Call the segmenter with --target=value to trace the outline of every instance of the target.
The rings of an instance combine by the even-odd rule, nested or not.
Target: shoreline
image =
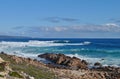
[[[120,55],[119,54],[120,50],[118,48],[119,46],[119,40],[93,40],[95,39],[89,40],[85,39],[83,40],[81,39],[77,40],[79,39],[69,40],[71,39],[65,40],[66,39],[60,40],[52,40],[48,39],[44,40],[38,39],[30,41],[30,38],[26,43],[24,40],[18,41],[13,41],[15,40],[9,41],[4,41],[4,42],[2,41],[0,42],[1,46],[0,50],[3,51],[8,52],[8,54],[11,54],[24,57],[31,57],[36,58],[37,56],[37,54],[48,52],[48,53],[51,52],[63,53],[64,54],[73,57],[71,56],[75,56],[81,59],[83,59],[87,61],[92,65],[89,66],[93,66],[94,63],[99,62],[103,64],[101,65],[108,66],[114,66],[119,67],[120,65],[120,63],[116,61],[120,61],[120,57],[119,57]],[[86,45],[86,41],[89,42],[90,44],[87,43],[87,45]],[[64,42],[66,41],[69,41],[69,43]],[[105,41],[109,41],[107,42],[105,44]],[[79,44],[84,44],[82,45],[77,45]],[[113,44],[110,42],[113,41]],[[114,42],[118,42],[118,43],[114,43]],[[60,45],[63,44],[63,46]],[[71,45],[66,45],[69,44]],[[105,60],[102,60],[103,59]]]
[[[46,71],[49,71],[53,73],[54,73],[54,77],[58,77],[55,79],[120,79],[120,67],[112,67],[108,66],[104,67],[102,66],[98,68],[96,68],[88,69],[90,68],[86,69],[82,69],[80,68],[76,70],[76,69],[63,68],[59,67],[61,68],[54,66],[56,65],[51,64],[53,65],[43,63],[34,59],[29,58],[19,57],[18,56],[5,54],[3,51],[1,54],[0,52],[1,57],[0,55],[1,59],[4,55],[4,57],[8,57],[9,58],[9,57],[17,63],[17,64],[25,62],[30,65],[33,65],[39,68],[44,68],[48,70]],[[38,79],[40,78],[36,78],[34,79]],[[9,61],[9,59],[7,60]]]

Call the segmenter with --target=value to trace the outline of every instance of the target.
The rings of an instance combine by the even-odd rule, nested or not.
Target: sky
[[[36,37],[41,38],[120,38],[120,0],[0,0],[0,35],[20,36]]]

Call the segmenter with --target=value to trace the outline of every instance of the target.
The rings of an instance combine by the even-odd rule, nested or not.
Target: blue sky
[[[33,37],[48,38],[120,38],[120,0],[0,0],[0,35],[4,35],[27,36]]]

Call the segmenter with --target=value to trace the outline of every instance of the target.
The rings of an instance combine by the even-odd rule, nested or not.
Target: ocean
[[[72,56],[74,56],[84,60],[88,61],[90,66],[94,66],[92,65],[96,62],[98,62],[102,63],[103,66],[113,66],[120,67],[120,39],[77,39],[73,38],[63,39],[65,38],[57,39],[53,39],[47,38],[45,39],[33,38],[29,39],[31,38],[27,39],[0,39],[0,51],[3,51],[8,54],[20,56],[24,57],[28,57],[40,60],[45,60],[37,57],[39,54],[48,53],[62,53],[68,56],[74,57]]]

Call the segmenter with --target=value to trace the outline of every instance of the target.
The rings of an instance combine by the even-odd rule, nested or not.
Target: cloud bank
[[[116,24],[112,23],[106,23],[108,24],[98,25],[93,25],[95,24],[87,25],[88,24],[83,25],[69,26],[44,26],[30,27],[31,32],[32,31],[41,32],[120,32],[120,26]]]
[[[64,37],[62,38],[67,37],[65,38],[69,37],[73,38],[73,37],[77,38],[84,37],[84,38],[89,37],[117,37],[119,36],[120,38],[120,25],[113,23],[106,23],[108,24],[103,24],[99,25],[91,24],[75,25],[67,26],[31,26],[27,27],[23,30],[23,28],[18,27],[17,26],[15,30],[19,29],[19,31],[15,31],[19,33],[16,34],[20,33],[21,35],[25,35],[35,37],[49,37],[47,38],[56,37],[54,38],[59,37],[61,38]],[[22,30],[20,30],[21,28]]]

